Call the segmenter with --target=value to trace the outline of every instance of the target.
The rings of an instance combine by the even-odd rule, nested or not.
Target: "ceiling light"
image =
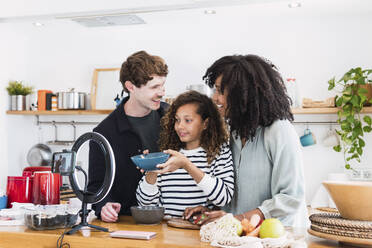
[[[214,10],[204,10],[204,14],[208,15],[209,14],[216,14],[216,11]]]
[[[44,24],[39,22],[35,22],[31,24],[35,25],[33,26],[39,27],[44,26]]]
[[[290,8],[297,8],[301,7],[301,2],[295,1],[291,2],[288,4],[289,9]]]

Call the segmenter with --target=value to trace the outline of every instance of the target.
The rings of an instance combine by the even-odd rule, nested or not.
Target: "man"
[[[142,177],[141,173],[131,161],[130,157],[142,153],[145,149],[154,152],[159,151],[157,143],[159,137],[160,127],[160,118],[163,116],[168,105],[160,101],[164,94],[164,85],[168,72],[168,68],[163,59],[157,56],[150,55],[144,51],[140,51],[128,57],[122,65],[120,72],[120,80],[125,91],[129,94],[112,113],[99,124],[93,131],[104,135],[110,144],[114,153],[116,164],[116,173],[113,185],[107,197],[100,202],[93,205],[96,215],[106,222],[115,222],[118,218],[118,214],[130,215],[130,207],[137,204],[135,192],[139,181]],[[103,154],[95,142],[91,142],[89,154],[89,178],[88,191],[95,192],[101,187],[105,174],[105,163]]]

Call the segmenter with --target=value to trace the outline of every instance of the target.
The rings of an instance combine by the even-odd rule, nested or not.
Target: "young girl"
[[[228,135],[221,117],[216,106],[210,98],[195,91],[189,91],[178,96],[171,106],[161,122],[162,128],[160,135],[160,148],[171,155],[167,162],[158,165],[159,171],[148,171],[139,183],[136,194],[139,205],[159,205],[165,207],[165,214],[174,217],[182,217],[185,208],[201,205],[209,207],[213,206],[223,206],[230,202],[234,191],[234,179],[233,164],[231,152],[227,144]]]

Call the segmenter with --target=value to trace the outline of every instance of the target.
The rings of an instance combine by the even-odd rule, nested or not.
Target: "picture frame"
[[[93,72],[92,84],[91,89],[91,106],[92,110],[100,110],[115,109],[117,103],[114,99],[117,97],[121,98],[122,91],[123,89],[122,85],[119,80],[120,76],[120,68],[95,68]],[[126,96],[127,94],[125,91],[123,96]]]

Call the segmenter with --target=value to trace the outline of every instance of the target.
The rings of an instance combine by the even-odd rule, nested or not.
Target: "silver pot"
[[[80,92],[75,92],[74,89],[69,90],[71,91],[65,92],[59,92],[57,93],[58,101],[58,109],[85,109],[85,103],[86,93]]]

